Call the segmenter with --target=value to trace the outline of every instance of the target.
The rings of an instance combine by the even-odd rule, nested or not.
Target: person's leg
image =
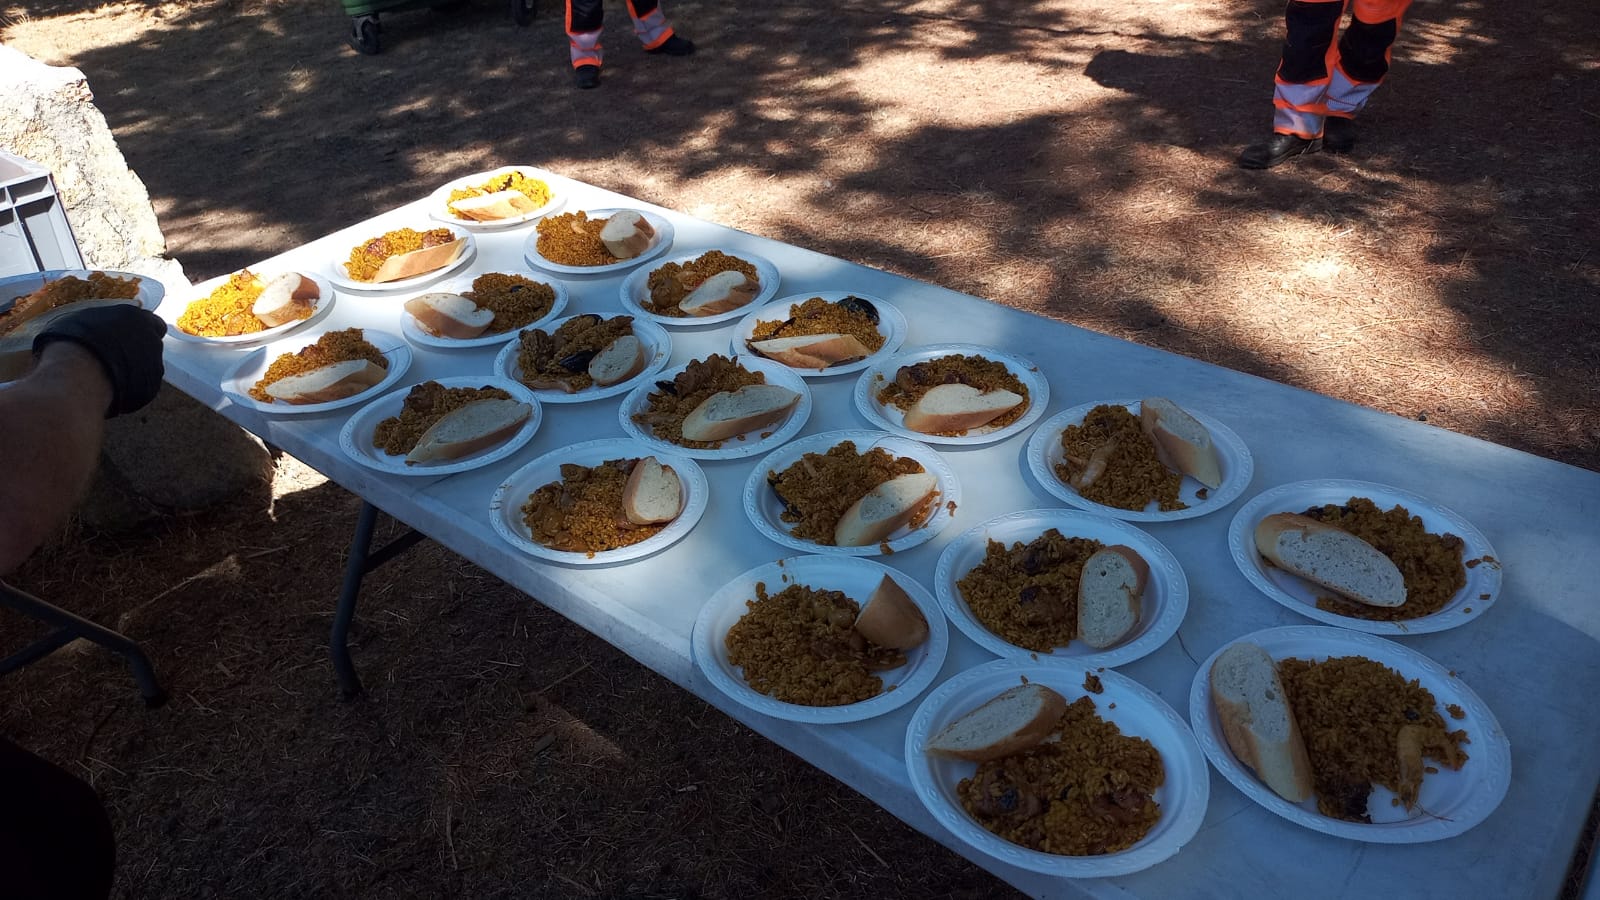
[[[1328,117],[1328,149],[1335,152],[1348,150],[1356,138],[1350,121],[1363,107],[1389,70],[1392,45],[1398,34],[1403,16],[1412,0],[1354,0],[1352,20],[1341,36],[1330,69],[1324,109]]]
[[[635,32],[646,52],[685,57],[693,52],[695,45],[676,34],[667,22],[657,0],[627,0],[627,7],[634,26]]]
[[[1294,156],[1320,149],[1330,69],[1335,58],[1334,36],[1344,9],[1344,0],[1288,0],[1285,13],[1286,36],[1279,67],[1275,76],[1273,136],[1266,141],[1248,148],[1239,156],[1239,165],[1248,168],[1270,168]]]
[[[577,84],[581,89],[598,86],[600,68],[603,62],[603,50],[601,39],[603,8],[601,0],[567,0],[565,26],[569,39],[570,56]]]
[[[0,873],[0,894],[11,898],[44,897],[72,900],[109,897],[113,881],[115,846],[110,821],[93,787],[61,769],[0,737]]]

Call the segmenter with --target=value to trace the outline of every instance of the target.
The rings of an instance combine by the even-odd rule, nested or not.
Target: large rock
[[[49,169],[87,266],[136,272],[160,279],[167,288],[169,303],[179,302],[189,285],[178,262],[164,257],[166,246],[144,183],[130,170],[80,70],[46,65],[0,44],[0,147]],[[125,530],[162,513],[191,511],[236,498],[267,505],[274,462],[261,442],[210,410],[166,386],[154,404],[139,413],[109,422],[101,469],[79,515],[83,523],[98,530]]]

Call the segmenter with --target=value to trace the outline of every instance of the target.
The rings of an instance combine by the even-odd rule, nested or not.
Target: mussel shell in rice
[[[874,304],[863,298],[854,295],[850,295],[838,301],[839,305],[848,311],[857,312],[867,317],[872,324],[876,325],[880,324],[880,316]]]

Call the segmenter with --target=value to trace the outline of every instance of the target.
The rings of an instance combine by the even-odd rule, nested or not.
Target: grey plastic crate
[[[57,269],[82,269],[83,265],[81,254],[48,169],[0,149],[0,277]]]

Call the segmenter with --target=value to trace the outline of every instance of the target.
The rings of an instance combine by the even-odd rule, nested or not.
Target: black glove
[[[159,317],[134,305],[124,303],[84,309],[58,318],[34,339],[31,349],[37,358],[52,341],[67,341],[80,345],[96,357],[105,371],[113,391],[113,400],[106,413],[106,418],[136,411],[152,401],[160,387],[164,370],[162,354],[165,325]]]

